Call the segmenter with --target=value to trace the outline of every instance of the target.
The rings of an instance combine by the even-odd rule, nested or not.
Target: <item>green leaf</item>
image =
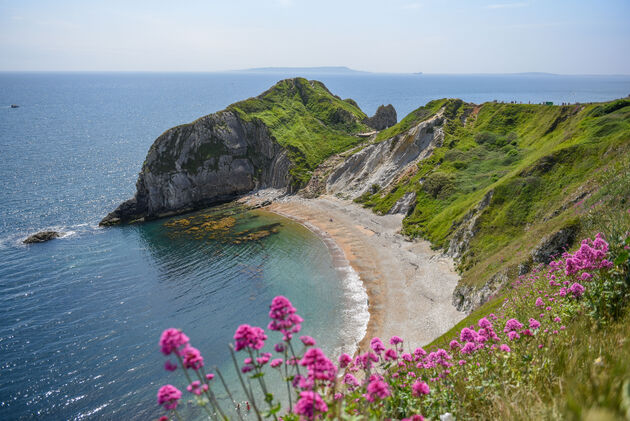
[[[627,250],[625,250],[622,252],[615,258],[614,263],[616,265],[620,265],[624,263],[629,257],[630,255]]]

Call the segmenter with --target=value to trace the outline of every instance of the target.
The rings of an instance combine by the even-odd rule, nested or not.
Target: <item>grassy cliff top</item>
[[[264,122],[278,142],[289,150],[290,157],[295,164],[292,174],[296,180],[304,184],[310,177],[311,171],[332,154],[343,151],[357,144],[360,140],[355,134],[370,130],[361,122],[366,116],[353,100],[343,100],[331,93],[323,83],[299,78],[281,80],[270,89],[258,96],[230,105],[227,109],[235,112],[244,120],[258,119]]]
[[[477,221],[476,232],[459,264],[464,284],[481,285],[499,271],[516,272],[518,265],[531,259],[529,253],[547,235],[567,226],[576,227],[586,236],[593,229],[583,226],[584,217],[595,207],[623,207],[630,198],[630,177],[626,169],[630,167],[630,98],[605,103],[558,106],[496,103],[471,104],[458,100],[444,100],[434,101],[416,110],[396,125],[380,133],[381,139],[398,134],[405,135],[406,130],[441,110],[445,118],[443,143],[429,158],[419,163],[413,174],[398,183],[393,189],[362,197],[358,200],[384,214],[407,192],[416,192],[418,205],[404,220],[404,230],[408,235],[426,237],[437,247],[448,247],[450,239],[488,192],[492,192],[492,198]]]

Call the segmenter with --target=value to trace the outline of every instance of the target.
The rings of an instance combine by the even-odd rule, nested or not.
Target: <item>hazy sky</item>
[[[341,65],[363,70],[385,72],[464,73],[547,72],[574,74],[630,74],[630,0],[532,0],[528,1],[420,0],[355,1],[247,0],[126,0],[88,1],[0,0],[0,70],[47,70],[210,71],[273,66],[312,66]]]

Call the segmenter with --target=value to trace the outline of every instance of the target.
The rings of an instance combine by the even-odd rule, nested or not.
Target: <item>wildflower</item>
[[[520,338],[520,335],[515,331],[510,331],[508,334],[508,338],[511,340],[516,340]]]
[[[350,375],[349,373],[345,375],[343,382],[348,385],[351,386],[358,386],[359,384],[358,380],[351,374]]]
[[[316,342],[312,337],[308,336],[301,336],[300,339],[305,346],[313,346],[317,343]]]
[[[516,319],[509,319],[506,323],[506,325],[503,332],[507,333],[510,331],[515,331],[519,330],[523,328],[523,325]]]
[[[183,365],[185,369],[191,368],[197,370],[204,366],[203,359],[199,351],[195,348],[191,346],[187,345],[183,352]]]
[[[418,397],[429,394],[430,390],[429,385],[422,381],[416,381],[412,386],[412,392],[414,396]]]
[[[397,336],[392,336],[392,337],[390,340],[390,344],[394,346],[398,344],[402,344],[403,343],[403,339]]]
[[[205,378],[209,381],[213,379],[214,378],[214,374],[210,373],[208,374],[206,374]]]
[[[341,368],[344,368],[348,366],[352,360],[352,358],[346,353],[342,353],[339,358],[339,364]]]
[[[535,304],[537,307],[541,307],[544,306],[544,303],[541,297],[538,297],[535,302]]]
[[[174,352],[177,356],[179,353],[179,349],[185,345],[189,342],[189,338],[180,330],[174,328],[170,328],[163,331],[160,339],[159,344],[161,348],[161,352],[165,355],[169,355]]]
[[[277,358],[277,359],[272,360],[270,364],[271,367],[274,368],[278,367],[282,365],[283,361],[281,358]]]
[[[416,414],[417,415],[411,415],[413,416],[406,418],[404,418],[400,421],[424,421],[424,419],[422,415]]]
[[[385,348],[380,338],[376,337],[372,339],[370,343],[370,347],[378,354],[379,354],[386,349]]]
[[[585,289],[581,284],[577,283],[573,283],[569,289],[569,291],[573,294],[575,298],[580,298],[584,292],[586,290]]]
[[[178,368],[177,364],[172,363],[171,361],[167,360],[164,365],[165,370],[170,371],[174,371]]]
[[[266,364],[269,360],[271,358],[271,354],[267,353],[262,353],[261,356],[256,358],[256,361],[258,365],[262,366]]]
[[[506,344],[501,344],[499,348],[500,348],[501,351],[508,352],[508,353],[512,351],[511,350],[510,347]]]
[[[280,353],[284,352],[285,348],[284,344],[280,343],[278,343],[274,345],[274,350],[279,353]]]
[[[555,320],[553,321],[559,323],[561,322],[561,318],[556,316],[553,320]]]
[[[466,360],[459,360],[458,363],[461,367],[462,366],[466,364]]]
[[[387,349],[384,357],[386,361],[389,360],[396,360],[398,357],[396,351],[393,349]]]
[[[310,348],[304,355],[299,364],[308,368],[309,374],[309,378],[315,380],[323,380],[334,381],[337,370],[336,366],[327,358],[321,349],[317,348]]]
[[[419,347],[414,350],[414,355],[419,358],[424,356],[427,354],[425,350],[423,348]]]
[[[333,399],[336,400],[340,400],[342,399],[344,395],[341,393],[338,392],[334,394]]]
[[[367,395],[364,395],[368,401],[373,402],[376,397],[383,399],[391,395],[388,384],[378,375],[371,375],[369,381],[367,388]]]
[[[176,408],[178,404],[178,400],[181,399],[182,394],[180,390],[173,386],[169,384],[163,386],[159,389],[157,394],[158,404],[163,405],[166,410],[171,410]]]
[[[472,329],[466,327],[461,330],[460,337],[461,342],[468,341],[475,341],[477,338],[477,333]]]
[[[293,333],[298,333],[301,329],[301,324],[303,320],[300,316],[296,314],[296,310],[285,296],[277,296],[271,302],[269,316],[272,320],[268,326],[268,330],[283,332],[285,340],[290,340]]]
[[[467,342],[462,348],[460,352],[463,354],[467,354],[472,353],[475,349],[475,344],[472,342]]]
[[[241,368],[241,372],[245,374],[253,370],[254,368],[253,366],[249,365],[245,365]]]
[[[492,323],[485,317],[483,317],[478,321],[478,325],[480,328],[487,329],[492,329],[493,327]]]
[[[456,340],[452,340],[449,344],[451,350],[453,350],[457,349],[461,347],[461,344]]]
[[[157,420],[160,421],[169,421],[169,418],[166,416],[162,416]]]
[[[237,329],[234,335],[235,343],[235,350],[238,351],[244,348],[251,348],[257,350],[261,349],[264,345],[264,341],[268,338],[264,333],[264,330],[259,327],[253,327],[247,324],[241,324]]]
[[[580,277],[581,280],[584,281],[589,281],[592,277],[592,275],[586,272],[584,272]]]
[[[407,353],[403,353],[401,356],[404,361],[409,362],[413,361],[413,358],[411,354]]]
[[[209,385],[205,384],[202,385],[200,381],[196,380],[198,381],[194,381],[187,386],[187,390],[192,393],[198,396],[202,394],[203,392],[208,390],[208,386]]]
[[[535,319],[534,318],[530,318],[529,321],[529,327],[532,329],[538,329],[540,326],[540,322],[539,322]]]
[[[304,416],[308,419],[312,419],[316,413],[324,413],[328,411],[328,408],[326,404],[318,393],[311,391],[300,391],[300,397],[295,406],[294,412],[300,415]]]

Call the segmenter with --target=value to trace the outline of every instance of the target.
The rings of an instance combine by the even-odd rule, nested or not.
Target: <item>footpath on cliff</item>
[[[370,339],[377,336],[387,340],[394,335],[404,338],[406,346],[410,348],[425,345],[448,330],[464,317],[465,313],[457,311],[452,302],[452,293],[459,279],[451,259],[431,249],[428,241],[410,240],[400,235],[403,214],[380,216],[350,201],[326,195],[309,199],[297,196],[274,197],[275,193],[262,191],[245,196],[239,201],[290,218],[301,223],[313,226],[332,238],[343,251],[349,263],[361,278],[369,299],[368,307],[370,316],[366,335],[359,345],[360,349],[367,349]]]

